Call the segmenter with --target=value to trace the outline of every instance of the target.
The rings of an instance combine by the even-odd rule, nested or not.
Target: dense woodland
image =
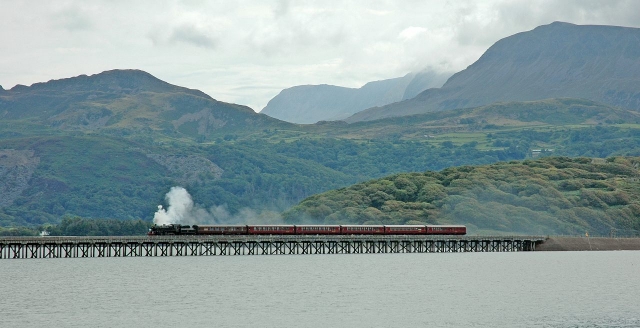
[[[168,206],[165,195],[173,186],[181,186],[187,189],[199,209],[209,212],[207,223],[281,221],[279,214],[311,196],[375,179],[408,172],[439,172],[460,167],[552,156],[607,158],[614,156],[640,156],[640,113],[586,100],[561,98],[527,102],[498,103],[486,106],[349,124],[342,122],[321,122],[311,125],[298,125],[276,120],[244,106],[219,102],[201,92],[170,85],[143,71],[115,71],[60,80],[4,91],[0,96],[0,226],[6,234],[31,233],[45,226],[56,226],[60,233],[89,234],[131,230],[117,227],[120,222],[150,222],[158,205]],[[551,220],[541,225],[539,231],[578,231],[581,224],[562,225]],[[520,231],[518,226],[474,225],[479,230]],[[457,220],[451,216],[409,216],[399,221],[443,219]],[[328,217],[305,213],[303,218],[322,222],[335,213],[324,209]],[[359,214],[328,219],[354,223],[363,221]],[[114,228],[96,227],[93,219],[111,222]],[[304,220],[291,217],[298,207],[285,213],[287,220]],[[70,224],[69,217],[86,221]]]
[[[513,131],[492,131],[465,137],[463,143],[455,138],[441,140],[437,142],[395,139],[365,140],[306,136],[298,139],[277,141],[246,137],[209,143],[175,142],[160,145],[119,138],[85,134],[7,139],[0,141],[1,148],[34,150],[41,160],[32,175],[30,184],[11,205],[0,208],[0,226],[37,226],[47,223],[57,223],[66,215],[94,218],[150,221],[158,204],[164,204],[164,195],[173,185],[182,185],[191,193],[195,201],[204,208],[223,206],[233,215],[246,208],[279,212],[314,194],[401,172],[436,171],[455,166],[485,164],[529,158],[533,148],[550,149],[540,155],[588,156],[601,158],[617,155],[640,156],[640,135],[636,128],[623,126],[595,126],[575,128],[561,127],[550,130],[520,129]],[[202,172],[186,181],[181,170],[171,170],[148,157],[148,153],[171,154],[177,157],[200,156],[225,169],[220,176],[207,172]]]
[[[640,157],[613,157],[595,160],[588,158],[549,157],[535,160],[513,161],[481,166],[464,166],[447,168],[438,172],[410,173],[397,174],[309,197],[285,213],[285,221],[293,223],[306,222],[376,224],[432,224],[455,223],[468,225],[472,233],[578,234],[633,236],[640,236]]]

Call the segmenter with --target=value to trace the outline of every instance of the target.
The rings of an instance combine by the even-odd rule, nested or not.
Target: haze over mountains
[[[554,23],[516,34],[498,41],[483,54],[480,59],[466,69],[453,75],[441,88],[427,90],[408,100],[362,111],[348,118],[347,122],[373,120],[388,117],[409,115],[450,109],[476,107],[500,101],[526,101],[560,97],[583,98],[633,110],[640,110],[640,29],[623,27],[586,25],[582,26],[559,22]]]
[[[308,85],[296,86],[282,90],[279,94],[270,101],[261,113],[289,122],[307,124],[327,120],[337,120],[344,119],[357,112],[371,107],[384,105],[411,98],[429,88],[440,87],[451,74],[439,73],[429,70],[425,70],[417,73],[410,73],[402,77],[378,81],[370,82],[358,89],[329,85]]]

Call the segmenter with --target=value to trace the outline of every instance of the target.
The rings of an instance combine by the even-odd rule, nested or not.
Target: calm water
[[[0,327],[640,327],[640,252],[620,252],[461,253],[457,254],[396,254],[151,258],[0,260]]]

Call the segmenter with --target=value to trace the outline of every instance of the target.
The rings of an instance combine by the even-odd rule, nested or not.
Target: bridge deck
[[[535,250],[536,245],[544,241],[546,237],[536,236],[433,236],[383,235],[297,236],[244,236],[152,236],[104,237],[0,237],[0,259],[17,258],[54,258],[174,256],[257,255],[329,254],[392,253],[470,252],[500,252],[531,251]]]

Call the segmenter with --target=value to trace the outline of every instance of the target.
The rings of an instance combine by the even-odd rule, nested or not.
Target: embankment
[[[536,246],[536,251],[600,251],[623,250],[640,250],[640,238],[613,238],[591,237],[549,237],[546,241]]]

